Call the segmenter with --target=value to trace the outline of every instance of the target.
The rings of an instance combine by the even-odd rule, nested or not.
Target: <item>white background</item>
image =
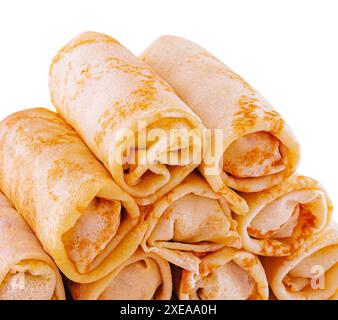
[[[189,38],[208,49],[260,91],[267,98],[292,126],[302,145],[302,163],[299,171],[317,179],[328,189],[334,203],[338,203],[337,189],[338,185],[338,78],[338,1],[334,0],[254,1],[219,1],[159,0],[129,1],[125,0],[65,1],[12,1],[0,1],[0,118],[20,109],[39,106],[50,107],[47,83],[49,63],[56,51],[78,33],[89,30],[104,32],[113,36],[137,55],[157,37],[163,34],[172,34]]]

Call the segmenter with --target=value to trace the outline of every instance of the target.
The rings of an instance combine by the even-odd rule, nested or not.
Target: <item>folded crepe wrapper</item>
[[[153,252],[159,255],[173,264],[196,273],[198,273],[200,260],[197,254],[206,252],[215,251],[225,246],[240,248],[241,244],[240,238],[236,230],[237,223],[232,218],[232,212],[230,207],[226,200],[220,195],[214,192],[203,178],[195,172],[190,175],[178,186],[152,205],[143,208],[147,225],[147,231],[141,245],[146,252]]]
[[[168,262],[155,254],[151,253],[145,253],[140,247],[134,255],[107,276],[93,283],[87,284],[70,283],[70,291],[74,299],[79,300],[170,300],[172,293],[172,287],[173,287],[171,270]]]
[[[44,251],[36,236],[2,193],[0,193],[0,291],[0,300],[65,300],[65,295],[61,276],[54,262]]]
[[[249,208],[249,213],[244,216],[234,216],[238,223],[238,231],[241,237],[243,248],[253,253],[265,256],[287,256],[303,245],[307,238],[309,238],[314,234],[320,232],[330,224],[333,208],[331,201],[326,191],[316,180],[302,175],[295,174],[275,187],[260,192],[240,195],[247,201]]]
[[[195,168],[200,164],[202,153],[202,132],[204,128],[199,118],[178,98],[169,85],[154,73],[150,68],[114,39],[106,35],[93,32],[86,32],[73,39],[55,56],[50,68],[50,91],[53,104],[62,116],[80,135],[99,160],[103,163],[119,186],[133,196],[140,205],[151,204],[177,185]],[[182,139],[169,139],[171,130],[184,130],[190,136],[185,139],[182,133]]]
[[[70,279],[77,282],[92,282],[108,274],[126,260],[135,252],[143,237],[145,230],[145,225],[141,220],[139,209],[134,200],[114,183],[111,177],[102,164],[96,159],[73,129],[69,126],[55,113],[41,108],[22,111],[14,114],[0,122],[0,187],[34,231],[46,251],[54,260],[63,273]]]
[[[262,96],[243,79],[202,47],[188,40],[173,36],[162,36],[153,42],[143,53],[141,57],[153,70],[168,82],[183,101],[199,116],[206,127],[213,130],[215,136],[209,146],[215,150],[207,152],[200,168],[203,174],[215,191],[224,193],[226,197],[230,192],[228,187],[243,192],[257,192],[276,185],[292,174],[297,168],[300,156],[299,145],[292,131],[281,117]]]
[[[307,240],[303,246],[289,256],[277,258],[264,257],[262,260],[268,279],[271,289],[278,300],[338,300],[338,227],[336,223],[331,223],[329,227],[320,233]]]
[[[186,270],[175,269],[174,274],[174,279],[176,294],[180,300],[267,300],[269,297],[269,289],[264,269],[260,261],[257,256],[246,251],[232,248],[224,248],[218,251],[202,255],[199,274]]]

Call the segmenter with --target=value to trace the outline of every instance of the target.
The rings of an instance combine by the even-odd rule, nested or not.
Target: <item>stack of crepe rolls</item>
[[[213,130],[214,136],[210,144],[212,151],[207,151],[200,169],[214,190],[227,196],[230,191],[227,187],[244,192],[257,192],[271,187],[281,182],[289,176],[296,170],[300,158],[299,145],[292,131],[281,117],[262,96],[243,79],[220,61],[200,46],[182,38],[171,36],[163,36],[158,39],[140,56],[150,67],[170,84],[182,100],[186,102],[199,117],[207,128]]]
[[[59,272],[56,266],[49,256],[44,251],[34,234],[22,218],[13,207],[4,195],[0,192],[0,291],[0,300],[65,300],[65,295],[62,280]]]
[[[95,282],[87,284],[70,283],[70,290],[73,298],[77,300],[170,300],[172,293],[172,276],[170,266],[168,262],[155,254],[151,253],[145,253],[142,249],[138,249],[134,255],[107,276]]]
[[[79,134],[99,160],[103,163],[119,186],[133,196],[139,205],[148,205],[159,199],[178,184],[201,163],[202,151],[202,139],[203,127],[200,119],[177,96],[168,84],[153,72],[150,68],[114,39],[106,35],[92,32],[86,32],[78,36],[58,52],[50,67],[50,91],[53,104],[62,116]]]
[[[253,253],[265,256],[285,256],[289,255],[303,245],[306,240],[316,233],[320,232],[326,228],[330,223],[333,209],[331,202],[325,190],[316,180],[300,175],[294,174],[286,180],[271,189],[255,193],[245,194],[241,194],[248,204],[249,208],[249,213],[244,216],[234,216],[238,223],[238,231],[241,237],[243,248]]]
[[[198,273],[200,261],[198,254],[218,250],[225,246],[240,248],[241,244],[240,238],[236,230],[237,223],[232,217],[232,211],[226,200],[220,195],[214,192],[203,178],[196,173],[192,173],[178,186],[152,205],[144,208],[145,214],[145,220],[147,224],[147,230],[142,245],[143,249],[147,252],[154,252],[175,265],[193,272]]]
[[[49,87],[52,101],[59,114],[42,108],[25,110],[11,115],[0,123],[0,189],[5,195],[0,194],[0,299],[65,299],[59,268],[66,277],[72,297],[77,300],[170,300],[174,290],[179,300],[269,300],[269,284],[276,299],[338,299],[338,226],[331,222],[332,204],[324,188],[315,180],[295,173],[300,157],[299,144],[287,124],[265,99],[242,78],[201,47],[185,39],[169,36],[158,38],[139,59],[110,36],[93,32],[86,32],[76,37],[57,53],[50,66]]]
[[[114,183],[111,177],[104,167],[92,154],[73,129],[69,126],[55,113],[41,108],[18,112],[3,120],[0,125],[0,187],[5,194],[25,219],[40,240],[45,250],[54,260],[63,273],[70,279],[77,282],[92,282],[108,274],[131,256],[136,250],[144,235],[145,227],[141,220],[139,209],[134,200]]]
[[[265,272],[261,263],[257,256],[246,251],[230,248],[224,248],[218,251],[204,255],[201,259],[200,269],[198,274],[187,270],[176,270],[175,275],[175,287],[177,296],[181,300],[267,300],[269,296],[269,290]]]
[[[287,257],[273,258],[264,257],[263,262],[271,289],[278,300],[330,300],[338,300],[338,228],[337,224],[333,223],[324,231],[315,235],[306,241],[304,245]]]

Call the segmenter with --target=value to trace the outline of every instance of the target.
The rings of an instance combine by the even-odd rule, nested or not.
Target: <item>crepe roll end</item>
[[[257,254],[265,256],[286,256],[295,251],[305,243],[307,239],[324,230],[330,223],[333,209],[331,201],[325,189],[314,179],[304,176],[295,174],[284,181],[280,184],[268,190],[249,194],[242,194],[249,206],[249,213],[245,216],[235,216],[238,223],[238,230],[242,240],[243,248]]]
[[[74,299],[79,300],[170,300],[172,293],[172,278],[170,266],[168,262],[155,254],[151,253],[145,253],[140,247],[127,261],[123,263],[107,276],[102,279],[90,284],[86,284],[70,283],[70,290]]]
[[[41,262],[30,260],[23,261],[17,265],[13,266],[0,284],[0,300],[51,300],[55,299],[55,291],[57,279],[56,278],[55,272],[48,264]]]
[[[212,253],[206,254],[201,258],[201,262],[199,274],[186,270],[182,270],[176,269],[175,282],[177,294],[180,300],[267,300],[269,292],[265,272],[258,258],[254,255],[243,250],[238,250],[229,248],[225,248]]]
[[[275,296],[280,300],[336,300],[338,293],[338,285],[337,281],[338,273],[338,231],[336,223],[332,223],[325,231],[315,235],[296,251],[289,256],[280,258],[272,258],[266,257],[262,260],[268,276],[269,283]]]
[[[203,159],[202,166],[202,172],[216,191],[221,182],[226,186],[241,192],[256,192],[267,189],[279,183],[292,174],[298,166],[300,155],[299,144],[291,129],[280,115],[260,93],[245,80],[204,48],[193,42],[183,38],[174,36],[162,36],[154,41],[142,54],[141,58],[148,64],[173,87],[175,91],[192,109],[201,119],[204,125],[213,132],[216,139],[213,143],[216,149],[222,149],[213,157]]]

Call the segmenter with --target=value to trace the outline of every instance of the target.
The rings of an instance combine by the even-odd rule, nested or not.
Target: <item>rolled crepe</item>
[[[194,273],[187,270],[181,270],[175,274],[175,287],[177,295],[180,300],[267,300],[269,296],[269,289],[264,269],[258,258],[254,254],[241,250],[230,248],[224,248],[221,250],[205,255],[202,259],[199,274]]]
[[[332,204],[325,190],[318,182],[311,178],[295,174],[280,184],[268,190],[242,195],[249,205],[249,213],[245,216],[234,216],[238,223],[238,231],[241,237],[243,248],[256,254],[267,256],[284,256],[288,255],[304,244],[307,238],[311,237],[315,233],[322,231],[330,222],[332,214]]]
[[[22,218],[13,207],[4,195],[0,192],[0,300],[65,300],[65,295],[62,280],[59,272],[53,261],[44,251],[41,245],[31,230]]]
[[[155,254],[151,253],[145,253],[142,249],[138,249],[134,255],[107,276],[93,283],[87,284],[70,283],[70,290],[74,299],[79,300],[170,300],[172,293],[172,277],[169,263]]]
[[[281,117],[261,95],[244,80],[203,48],[194,43],[179,37],[169,36],[163,36],[158,39],[140,56],[151,68],[168,82],[178,94],[202,120],[205,126],[214,131],[213,143],[209,144],[216,150],[207,152],[201,167],[202,172],[215,191],[228,193],[226,186],[242,192],[257,192],[271,187],[278,184],[294,172],[299,162],[299,145],[293,133]]]
[[[86,32],[78,36],[58,52],[50,67],[50,90],[53,104],[66,121],[77,131],[96,156],[107,168],[119,186],[133,196],[140,205],[147,205],[159,199],[178,184],[195,168],[200,164],[201,158],[202,140],[201,136],[203,127],[200,120],[176,95],[168,84],[160,78],[146,65],[114,39],[106,35],[92,32]]]
[[[229,246],[239,248],[241,245],[240,238],[236,230],[236,222],[232,218],[232,212],[230,207],[226,200],[221,196],[213,191],[204,179],[196,173],[191,173],[182,183],[151,206],[145,208],[146,214],[147,231],[142,243],[143,249],[147,252],[154,252],[170,262],[185,269],[198,273],[200,260],[197,254],[218,250],[225,246]]]
[[[263,262],[267,275],[269,283],[274,294],[279,300],[327,300],[331,299],[338,300],[338,229],[337,224],[332,224],[324,231],[315,235],[296,251],[287,257],[277,258],[264,258]]]
[[[131,256],[141,242],[145,229],[140,220],[139,210],[134,200],[114,183],[110,175],[89,150],[72,128],[67,125],[58,115],[44,108],[27,110],[16,113],[3,120],[0,125],[0,187],[34,231],[46,251],[54,260],[63,273],[70,279],[77,282],[92,282],[108,274]]]

